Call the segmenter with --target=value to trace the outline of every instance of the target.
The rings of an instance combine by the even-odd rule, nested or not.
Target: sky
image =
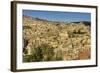
[[[80,12],[82,13],[78,12],[68,12],[54,11],[46,11],[32,10],[23,10],[23,15],[26,16],[30,16],[36,18],[45,19],[50,21],[54,21],[65,22],[72,22],[85,21],[91,21],[91,13],[84,13]]]

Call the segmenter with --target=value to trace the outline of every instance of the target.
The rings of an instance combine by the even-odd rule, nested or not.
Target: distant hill
[[[48,20],[35,17],[27,16],[23,15],[23,18],[27,19],[36,20],[44,21],[48,21]]]
[[[71,22],[74,23],[83,23],[83,24],[91,26],[91,22],[87,21],[82,21],[78,22]]]

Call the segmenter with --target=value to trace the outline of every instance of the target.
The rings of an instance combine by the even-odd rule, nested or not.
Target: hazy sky
[[[84,13],[80,12],[82,13],[78,12],[66,12],[52,11],[45,11],[31,10],[23,10],[23,15],[34,17],[35,17],[48,20],[53,21],[58,21],[67,22],[71,22],[84,21],[91,21],[91,14],[89,13]]]

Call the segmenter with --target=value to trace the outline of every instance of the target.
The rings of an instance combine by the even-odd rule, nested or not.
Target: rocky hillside
[[[70,23],[64,22],[59,22],[49,21],[37,18],[35,18],[27,16],[23,16],[23,62],[28,62],[49,61],[67,60],[77,60],[90,59],[91,47],[91,27],[89,22],[86,23],[82,22],[74,22]]]

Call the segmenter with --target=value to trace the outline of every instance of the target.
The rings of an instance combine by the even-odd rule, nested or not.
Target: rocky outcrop
[[[23,38],[24,42],[23,51],[23,61],[26,62],[43,61],[48,61],[65,60],[77,60],[86,59],[90,59],[91,55],[90,52],[91,54],[91,26],[80,22],[81,23],[73,23],[61,22],[57,22],[49,21],[41,19],[35,18],[24,16],[23,19]]]

